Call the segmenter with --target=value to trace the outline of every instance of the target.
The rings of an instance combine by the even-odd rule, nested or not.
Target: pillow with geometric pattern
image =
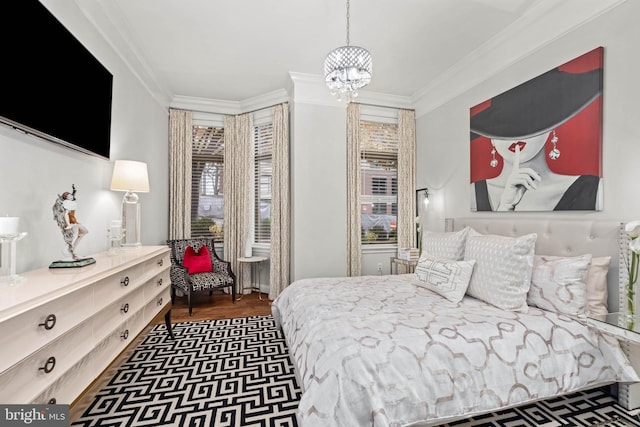
[[[497,235],[482,235],[472,230],[467,238],[464,256],[466,260],[476,260],[476,266],[467,290],[467,295],[471,296],[508,311],[528,312],[527,295],[530,289],[535,245],[537,234],[533,233],[516,237]]]
[[[188,269],[188,273],[191,274],[206,272],[212,272],[213,270],[210,252],[206,246],[202,246],[197,253],[192,246],[188,246],[185,251],[183,262],[183,266]]]
[[[467,226],[461,230],[453,232],[439,232],[425,231],[422,237],[422,252],[434,257],[443,258],[451,260],[463,260],[466,240],[471,228]]]
[[[455,261],[443,258],[433,257],[424,252],[420,257],[416,266],[414,276],[412,283],[417,286],[423,287],[432,291],[442,296],[451,302],[456,303],[460,302],[463,298],[467,289],[476,262],[475,260],[461,261]]]
[[[587,276],[592,258],[591,254],[570,257],[539,255],[535,255],[530,288],[527,298],[528,305],[538,307],[550,311],[575,316],[585,316],[587,311]]]

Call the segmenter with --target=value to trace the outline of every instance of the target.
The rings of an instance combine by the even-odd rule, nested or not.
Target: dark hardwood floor
[[[257,292],[244,295],[236,295],[236,303],[232,303],[231,295],[219,291],[210,296],[207,292],[199,292],[194,294],[192,305],[192,316],[189,317],[187,297],[181,297],[177,296],[171,310],[171,323],[204,320],[211,320],[266,315],[271,314],[271,302],[268,298],[268,294],[262,293],[262,301],[260,300]]]

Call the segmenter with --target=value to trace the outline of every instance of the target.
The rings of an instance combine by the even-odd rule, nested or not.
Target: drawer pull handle
[[[45,330],[52,330],[56,323],[56,316],[53,314],[49,314],[46,318],[44,322],[39,324],[39,326],[43,326]]]
[[[56,404],[57,401],[56,398],[51,398],[48,402],[48,404]]]
[[[127,276],[125,276],[121,281],[120,283],[124,286],[125,286],[125,287],[129,285],[129,277]]]
[[[163,259],[159,259],[161,260],[158,260],[157,265],[159,266],[163,266]]]
[[[55,357],[51,356],[47,360],[44,366],[39,368],[39,370],[43,370],[47,374],[51,372],[55,367],[56,361]]]
[[[128,328],[127,330],[126,328],[122,334],[121,333],[121,338],[125,340],[128,338],[129,334]]]
[[[129,308],[129,307],[128,303],[126,303],[122,306],[121,311],[121,312],[126,313],[128,312]]]
[[[163,303],[163,299],[162,297],[158,299],[157,304],[159,306],[161,306]]]
[[[163,280],[161,277],[157,282],[158,287],[159,286],[162,286]]]

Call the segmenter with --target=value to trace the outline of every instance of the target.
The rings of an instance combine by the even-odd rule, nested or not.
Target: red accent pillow
[[[204,272],[213,272],[211,257],[207,247],[203,245],[197,253],[191,246],[188,246],[185,251],[183,262],[183,266],[187,268],[189,274],[199,273]]]

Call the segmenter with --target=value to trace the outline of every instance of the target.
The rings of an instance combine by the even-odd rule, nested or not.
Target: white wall
[[[159,244],[166,240],[168,219],[168,171],[168,110],[151,95],[78,9],[75,2],[56,0],[42,1],[63,23],[98,59],[114,75],[113,88],[111,162],[20,133],[0,124],[0,215],[20,216],[22,231],[28,232],[28,236],[17,243],[17,273],[48,266],[51,262],[60,258],[64,242],[60,231],[53,218],[52,207],[58,194],[71,190],[72,183],[76,186],[78,203],[77,218],[90,232],[79,244],[78,251],[80,255],[90,255],[107,249],[107,229],[111,219],[119,218],[122,194],[110,191],[109,186],[114,159],[130,159],[148,162],[151,193],[139,194],[142,207],[142,244]],[[10,66],[10,59],[5,59],[3,66]]]
[[[291,217],[292,223],[291,264],[291,280],[310,277],[343,276],[347,274],[346,238],[347,234],[346,217],[346,116],[344,106],[334,106],[312,105],[296,101],[292,109],[291,144]]]
[[[604,46],[603,188],[604,210],[600,212],[567,212],[514,214],[530,217],[555,217],[632,220],[640,218],[640,200],[638,188],[638,160],[640,156],[640,106],[637,101],[640,96],[640,81],[637,74],[640,64],[637,48],[640,43],[640,28],[637,24],[637,18],[640,14],[640,2],[628,1],[537,49],[532,49],[531,43],[520,45],[519,49],[534,50],[531,54],[503,69],[479,68],[471,71],[484,74],[486,79],[450,101],[420,115],[417,120],[418,158],[417,186],[437,190],[440,194],[441,207],[431,210],[428,228],[442,231],[444,217],[467,216],[497,216],[501,213],[471,213],[469,205],[469,108],[599,46]],[[516,50],[500,52],[506,57],[518,57]],[[456,87],[456,81],[451,81],[451,87]]]

